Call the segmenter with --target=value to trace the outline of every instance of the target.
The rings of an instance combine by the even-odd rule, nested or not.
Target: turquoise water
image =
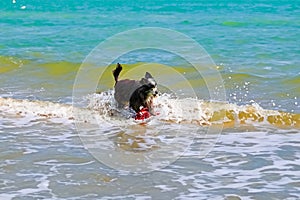
[[[180,1],[170,2],[166,1],[142,2],[138,3],[131,1],[37,1],[30,2],[26,1],[5,1],[1,1],[1,10],[0,55],[32,60],[37,63],[49,63],[61,61],[81,63],[91,50],[107,38],[120,32],[142,27],[157,27],[173,29],[182,33],[194,39],[206,49],[217,65],[221,66],[228,88],[232,93],[236,93],[234,83],[225,77],[234,74],[237,81],[244,82],[251,81],[249,88],[251,94],[245,99],[241,93],[238,98],[243,98],[239,103],[248,103],[251,99],[267,108],[299,112],[299,106],[294,98],[299,96],[299,30],[300,23],[299,16],[300,3],[296,1],[253,1],[249,2],[235,1],[219,1],[214,3],[203,1]],[[181,64],[165,56],[151,56],[122,57],[121,63],[154,62],[175,66]],[[230,96],[227,100],[234,101]]]
[[[95,1],[23,0],[0,1],[0,85],[0,199],[170,199],[299,199],[299,166],[300,80],[300,2],[279,0],[268,1],[260,0],[251,1],[225,0],[213,2],[205,1],[145,1],[137,2],[128,0],[112,1],[97,0]],[[179,130],[179,145],[191,141],[190,135],[184,133],[192,134],[194,143],[174,163],[145,174],[136,174],[120,170],[122,163],[116,167],[107,166],[106,162],[98,162],[94,155],[83,145],[84,141],[78,134],[78,125],[74,124],[74,117],[71,111],[73,83],[80,65],[93,49],[108,38],[121,32],[144,27],[155,27],[171,29],[182,33],[197,41],[208,53],[216,64],[216,69],[222,76],[228,104],[224,105],[201,103],[203,113],[202,120],[192,118],[198,108],[193,106],[193,101],[185,99],[180,103],[190,105],[192,111],[178,114],[175,109],[179,103],[163,96],[160,102],[162,114],[144,126],[126,119],[110,118],[100,115],[99,121],[104,125],[95,131],[89,115],[82,121],[87,121],[88,134],[104,135],[113,141],[113,151],[145,158],[170,144],[169,139],[174,137],[173,133]],[[114,60],[134,67],[139,63],[157,63],[166,65],[186,74],[196,80],[193,84],[202,93],[203,100],[208,100],[205,82],[193,77],[188,65],[181,57],[167,52],[150,50],[133,51]],[[83,105],[87,98],[95,104],[88,108],[97,111],[113,107],[111,90],[107,96],[83,96]],[[206,135],[209,123],[218,121],[223,112],[228,119],[221,122],[225,127],[217,141],[214,136]],[[167,111],[181,118],[183,123],[168,123],[168,116],[162,115]],[[210,143],[210,136],[214,147],[206,156],[198,156],[203,154],[202,143]],[[134,143],[126,144],[131,140],[145,145],[146,151],[135,152]],[[126,46],[130,46],[137,40],[148,40],[144,37],[119,41]],[[156,76],[157,80],[168,80],[171,76],[162,73]],[[106,87],[113,86],[110,74],[105,74],[103,78],[109,80]],[[201,124],[200,128],[194,124],[185,125],[189,121]],[[88,115],[90,110],[83,110],[82,117]],[[107,142],[100,142],[104,152]],[[193,130],[197,130],[199,135],[193,135]]]

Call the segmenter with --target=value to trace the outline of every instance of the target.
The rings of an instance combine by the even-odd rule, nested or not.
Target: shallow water
[[[6,199],[16,199],[26,197],[36,199],[106,199],[121,199],[125,198],[150,199],[170,198],[181,199],[197,198],[202,199],[232,199],[236,198],[249,199],[299,199],[298,189],[300,178],[296,175],[299,170],[299,124],[300,120],[299,115],[294,115],[292,124],[284,126],[284,121],[270,121],[269,117],[283,116],[284,113],[265,110],[259,107],[250,109],[252,115],[264,116],[264,121],[255,120],[247,114],[240,116],[239,112],[247,112],[247,106],[202,102],[196,105],[196,110],[183,106],[179,112],[179,101],[193,105],[194,99],[177,100],[165,94],[158,98],[156,104],[161,113],[143,124],[126,117],[126,112],[118,113],[114,105],[113,92],[103,94],[95,94],[88,97],[89,101],[88,109],[74,108],[70,105],[40,101],[17,100],[4,98],[0,99],[1,111],[1,157],[4,161],[1,166],[2,197]],[[226,108],[230,112],[237,112],[232,124],[229,117],[216,114]],[[218,128],[209,132],[209,127],[220,124],[224,125],[221,135]],[[207,105],[214,104],[213,108]],[[210,108],[211,114],[207,114]],[[206,111],[202,113],[204,107]]]
[[[300,28],[299,13],[300,3],[296,1],[266,1],[257,0],[249,2],[229,1],[208,2],[202,1],[155,1],[139,3],[131,1],[46,1],[33,2],[17,0],[0,2],[0,150],[0,199],[300,199],[299,155],[300,131],[300,109],[299,32]],[[112,96],[113,80],[110,72],[114,66],[94,65],[94,69],[107,68],[93,93],[84,92],[81,97],[73,97],[74,81],[81,64],[89,53],[101,42],[118,33],[140,27],[156,27],[173,29],[187,35],[202,45],[216,63],[214,70],[222,76],[226,95],[225,103],[212,101],[204,77],[199,77],[189,63],[178,55],[161,50],[145,49],[129,52],[116,58],[113,63],[119,62],[125,65],[122,77],[133,77],[129,70],[140,65],[147,66],[159,84],[169,79],[169,85],[159,85],[164,92],[169,92],[165,87],[179,88],[175,96],[164,94],[157,99],[157,110],[161,113],[142,124],[129,118],[126,110],[117,110]],[[178,82],[173,73],[160,70],[168,68],[184,76],[188,81]],[[146,40],[144,36],[121,41],[124,46],[131,46],[137,40]],[[187,85],[192,86],[198,98],[186,98]],[[93,70],[85,75],[92,78]],[[213,83],[214,77],[207,75]],[[85,86],[78,84],[79,90]],[[76,101],[75,108],[71,105]]]
[[[199,158],[199,145],[203,140],[195,138],[193,145],[180,158],[170,165],[162,169],[144,174],[132,174],[112,169],[97,161],[83,146],[74,127],[70,125],[48,122],[44,120],[38,120],[16,125],[16,119],[8,116],[1,116],[1,157],[3,161],[1,165],[1,197],[5,199],[21,199],[25,197],[31,199],[99,199],[124,198],[151,199],[169,198],[184,199],[194,198],[203,199],[223,199],[227,197],[240,197],[244,199],[299,199],[299,161],[300,157],[299,150],[299,130],[278,130],[270,127],[257,131],[243,131],[235,129],[229,129],[224,131],[211,152],[203,158]]]

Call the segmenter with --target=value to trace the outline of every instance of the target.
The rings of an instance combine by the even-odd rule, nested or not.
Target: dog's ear
[[[140,81],[140,82],[142,85],[146,85],[148,82],[149,81],[145,78],[142,78]]]
[[[151,74],[148,72],[147,73],[146,71],[145,76],[146,79],[153,78]]]

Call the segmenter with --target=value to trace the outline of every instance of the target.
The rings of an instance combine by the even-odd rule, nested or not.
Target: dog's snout
[[[158,96],[159,94],[159,93],[156,89],[153,93],[154,96]]]

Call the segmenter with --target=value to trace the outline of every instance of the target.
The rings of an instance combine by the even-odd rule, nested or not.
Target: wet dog
[[[146,72],[144,77],[140,80],[139,81],[126,79],[122,80],[118,80],[120,72],[122,71],[122,66],[118,63],[116,68],[117,69],[113,70],[113,74],[115,81],[115,87],[114,85],[115,91],[114,96],[118,104],[118,107],[124,107],[128,105],[131,108],[137,113],[143,108],[147,108],[151,114],[152,113],[153,105],[153,98],[157,96],[158,95],[157,84],[156,82],[150,73]]]

